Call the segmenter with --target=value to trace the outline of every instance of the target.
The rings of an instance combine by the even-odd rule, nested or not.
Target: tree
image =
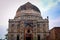
[[[8,34],[6,34],[5,37],[6,40],[8,40]]]

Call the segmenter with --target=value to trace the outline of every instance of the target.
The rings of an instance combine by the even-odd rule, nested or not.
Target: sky
[[[6,36],[4,36],[7,32],[8,27],[8,23],[9,19],[13,19],[15,17],[17,9],[18,9],[18,7],[26,3],[27,2],[29,2],[35,5],[40,9],[42,17],[44,18],[48,18],[46,17],[49,16],[49,29],[52,29],[54,27],[60,27],[60,0],[0,0],[0,38],[4,38]]]

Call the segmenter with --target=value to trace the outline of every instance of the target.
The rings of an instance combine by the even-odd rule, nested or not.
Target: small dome
[[[39,12],[41,11],[35,6],[28,2],[27,3],[23,5],[18,8],[17,12],[23,10],[32,9]]]

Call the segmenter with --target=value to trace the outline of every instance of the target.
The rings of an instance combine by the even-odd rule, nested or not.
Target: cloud
[[[46,14],[46,12],[50,9],[52,8],[50,7],[54,7],[56,5],[58,5],[56,4],[60,1],[56,0],[40,0],[36,1],[38,2],[37,6],[38,6],[40,10],[42,14],[42,15]],[[39,4],[40,5],[38,5],[38,4]]]
[[[51,7],[49,7],[51,8],[47,10],[43,15],[43,16],[47,16],[48,14],[49,18],[49,27],[50,29],[56,26],[60,26],[60,2],[57,2],[57,4]]]
[[[55,4],[59,1],[55,0],[41,0],[43,6],[46,7],[57,5]]]
[[[6,26],[4,26],[0,25],[0,38],[5,38],[5,34],[7,33],[7,29]]]
[[[52,7],[47,11],[46,12],[48,16],[52,19],[54,19],[60,16],[60,5],[58,1],[57,5],[56,5]]]
[[[60,0],[57,1],[60,2]]]
[[[58,18],[50,20],[49,25],[50,27],[48,28],[52,29],[54,27],[60,27],[60,15]]]

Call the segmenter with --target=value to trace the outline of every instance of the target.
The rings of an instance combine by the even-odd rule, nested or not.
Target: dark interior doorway
[[[38,40],[40,40],[40,35],[38,35]]]
[[[31,37],[26,37],[26,40],[31,40]]]
[[[19,40],[19,35],[17,35],[17,40]]]

